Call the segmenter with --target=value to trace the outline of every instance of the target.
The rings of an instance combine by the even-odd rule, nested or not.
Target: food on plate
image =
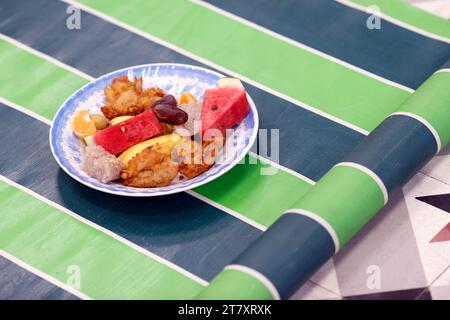
[[[153,110],[149,109],[136,116],[100,131],[95,134],[94,137],[95,142],[111,154],[116,155],[122,152],[136,144],[152,137],[162,134],[164,130],[157,118]]]
[[[218,80],[218,86],[221,87],[230,87],[228,86],[244,89],[244,87],[242,83],[239,79],[230,77],[224,77]]]
[[[201,144],[193,140],[187,141],[181,144],[176,150],[179,161],[179,171],[185,176],[190,179],[194,178],[208,170],[214,165],[216,157],[223,145],[223,139],[219,138],[214,138],[208,141],[205,141]]]
[[[182,93],[179,99],[155,87],[144,89],[142,78],[137,78],[132,81],[126,76],[121,76],[112,80],[111,85],[104,89],[106,104],[100,108],[103,114],[89,114],[87,110],[80,110],[72,120],[74,134],[81,138],[85,145],[83,159],[83,168],[88,175],[104,183],[116,181],[130,187],[149,188],[166,186],[184,178],[192,179],[209,170],[217,161],[225,142],[224,131],[239,124],[250,111],[244,87],[238,79],[230,78],[223,78],[219,80],[217,88],[207,89],[204,94],[204,101],[199,100],[189,92]],[[213,134],[208,134],[211,129]]]
[[[164,129],[164,134],[169,134],[174,132],[174,126],[170,124],[161,122],[162,125]]]
[[[159,120],[166,124],[171,125],[180,125],[184,123],[188,120],[188,115],[182,110],[178,106],[177,101],[173,95],[167,95],[162,98],[154,103],[152,107],[156,114]]]
[[[94,146],[98,144],[95,143],[94,136],[95,135],[90,135],[83,138],[83,139],[86,145],[89,146]]]
[[[152,104],[153,109],[156,105],[160,104],[164,104],[174,106],[172,107],[177,107],[178,104],[176,99],[173,95],[167,94],[169,95],[166,95]]]
[[[121,116],[114,118],[109,121],[111,122],[109,122],[111,126],[119,123],[129,119],[133,117],[134,116]]]
[[[89,115],[88,111],[86,110],[81,110],[76,113],[76,114],[72,120],[72,126],[74,134],[81,138],[94,134],[97,130],[94,122]]]
[[[185,104],[189,104],[197,102],[197,100],[192,94],[188,92],[185,92],[181,95],[179,103],[181,105]]]
[[[157,105],[153,107],[153,109],[157,115],[158,119],[168,124],[175,125],[180,125],[185,123],[188,119],[188,114],[184,111],[177,107],[167,104],[157,104]]]
[[[179,169],[180,173],[190,179],[194,178],[202,173],[207,171],[215,163],[206,163],[203,158],[202,146],[197,142],[193,140],[189,140],[181,145],[177,150],[178,155],[179,159]]]
[[[199,133],[201,125],[201,118],[202,102],[193,102],[188,104],[180,105],[180,109],[186,112],[188,116],[188,120],[184,124],[175,126],[175,132],[183,136],[193,136]]]
[[[90,117],[94,123],[97,130],[101,130],[106,128],[108,125],[108,121],[103,115],[97,114],[91,114]]]
[[[135,145],[124,152],[118,157],[124,164],[124,168],[127,168],[128,162],[138,154],[144,150],[150,147],[155,151],[167,156],[171,156],[172,149],[178,144],[182,142],[184,139],[183,137],[177,134],[168,134],[154,138],[145,141]]]
[[[111,119],[125,115],[137,115],[153,105],[158,100],[165,96],[164,91],[154,86],[144,90],[142,86],[142,78],[137,78],[133,81],[130,81],[127,76],[121,76],[112,80],[111,86],[105,88],[104,92],[106,100],[106,104],[101,109],[106,118]]]
[[[106,183],[118,179],[123,168],[123,164],[121,160],[117,158],[113,155],[109,153],[100,146],[96,145],[87,146],[84,152],[84,156],[83,167],[88,175],[99,180],[103,183]]]
[[[245,89],[234,86],[226,86],[217,88],[207,89],[204,94],[204,98],[203,103],[201,117],[202,126],[201,131],[203,137],[208,130],[215,129],[220,130],[224,135],[226,129],[231,128],[235,125],[240,123],[246,116],[249,112],[249,106],[246,94]]]
[[[150,146],[139,153],[128,162],[127,168],[122,171],[121,178],[124,179],[124,184],[128,186],[137,187],[159,187],[168,185],[178,174],[178,164],[171,160],[169,156],[163,154],[156,151]]]

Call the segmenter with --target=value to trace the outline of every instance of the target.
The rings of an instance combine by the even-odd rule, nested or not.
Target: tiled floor
[[[423,173],[418,173],[389,204],[374,217],[346,246],[342,251],[315,274],[308,285],[303,287],[294,295],[294,299],[417,299],[450,299],[450,234],[447,230],[450,225],[450,184],[446,181],[440,181]],[[427,168],[440,177],[444,172],[432,167],[438,164],[440,168],[445,167],[442,162],[450,163],[450,155],[446,155],[450,148],[449,146],[434,163],[430,163]]]

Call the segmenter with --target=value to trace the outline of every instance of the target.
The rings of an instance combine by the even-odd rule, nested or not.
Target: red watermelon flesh
[[[164,130],[152,109],[150,109],[125,121],[112,126],[100,131],[94,135],[95,142],[111,154],[116,155],[137,144],[154,136],[162,134]]]
[[[202,137],[206,131],[210,129],[219,129],[224,135],[226,129],[230,128],[239,123],[244,119],[249,112],[249,106],[245,90],[242,88],[230,86],[226,87],[220,87],[206,90],[204,96],[201,118],[202,126]]]

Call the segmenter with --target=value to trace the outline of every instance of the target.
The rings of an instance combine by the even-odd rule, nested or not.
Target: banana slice
[[[178,134],[172,133],[147,140],[135,145],[127,150],[120,154],[118,158],[123,162],[125,168],[127,168],[128,163],[131,159],[144,150],[149,147],[151,147],[156,151],[164,154],[170,156],[173,148],[178,144],[186,139]]]

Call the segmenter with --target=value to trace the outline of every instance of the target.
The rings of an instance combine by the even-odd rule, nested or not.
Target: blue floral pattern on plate
[[[126,75],[131,79],[142,76],[144,88],[155,86],[162,88],[166,92],[172,94],[176,97],[180,96],[182,92],[188,91],[200,99],[204,98],[203,93],[206,89],[217,86],[217,80],[224,76],[216,72],[200,67],[178,64],[149,64],[131,67],[112,72],[93,81],[81,88],[65,101],[57,113],[53,121],[49,136],[51,149],[56,160],[62,169],[74,179],[87,186],[101,191],[118,195],[140,197],[157,196],[176,193],[197,187],[219,177],[241,161],[254,143],[258,130],[258,116],[256,108],[251,98],[247,95],[250,107],[250,112],[244,120],[236,129],[233,135],[227,138],[225,161],[216,164],[208,171],[193,179],[185,180],[164,187],[154,188],[138,188],[128,187],[118,183],[102,183],[96,179],[90,177],[82,170],[82,153],[83,143],[72,133],[71,120],[79,110],[85,109],[92,113],[101,113],[100,108],[105,102],[103,89],[110,84],[112,79],[119,76]]]

